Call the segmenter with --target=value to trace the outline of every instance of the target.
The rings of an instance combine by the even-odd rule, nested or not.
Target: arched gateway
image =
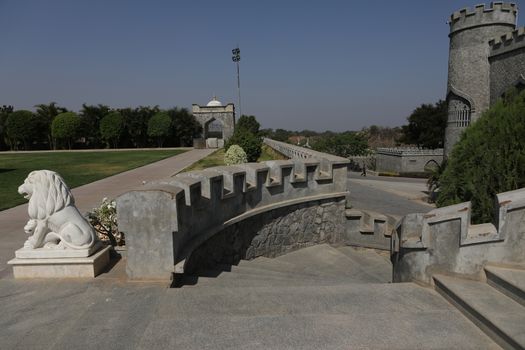
[[[206,144],[211,148],[216,148],[218,144],[220,146],[233,135],[235,124],[235,109],[234,104],[230,103],[224,106],[223,104],[214,97],[206,106],[202,106],[195,104],[192,105],[192,113],[196,119],[201,125],[203,130],[202,133],[202,139],[207,140],[209,137],[217,135],[212,135],[212,129],[209,125],[215,125],[220,124],[222,137],[218,137],[218,142],[211,142],[207,141]],[[214,130],[213,134],[217,133],[219,130]]]

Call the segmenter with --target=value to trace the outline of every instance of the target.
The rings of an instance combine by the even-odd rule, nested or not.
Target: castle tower
[[[448,122],[445,137],[445,154],[448,155],[464,130],[470,123],[474,121],[490,106],[490,66],[488,57],[490,53],[489,41],[515,29],[517,14],[517,6],[513,3],[494,2],[488,7],[484,5],[477,5],[474,10],[464,9],[452,14],[449,21],[450,29],[449,39],[450,37],[447,93],[448,111]]]

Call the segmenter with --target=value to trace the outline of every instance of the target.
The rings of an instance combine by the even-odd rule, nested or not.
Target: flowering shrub
[[[224,161],[226,165],[231,165],[245,163],[247,162],[247,155],[245,151],[240,146],[236,145],[231,145],[226,152],[224,157]]]
[[[114,200],[109,200],[104,197],[101,204],[98,208],[94,208],[93,211],[88,213],[88,220],[95,229],[100,240],[108,242],[113,246],[121,246],[125,244],[124,234],[118,231],[116,209],[116,204]]]

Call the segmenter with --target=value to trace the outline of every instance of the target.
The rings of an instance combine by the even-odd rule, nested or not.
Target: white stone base
[[[62,258],[81,258],[88,257],[92,255],[99,250],[104,246],[101,242],[96,242],[91,248],[83,249],[68,249],[50,248],[46,247],[34,249],[23,248],[19,249],[15,253],[15,257],[23,259],[39,259]]]
[[[14,258],[7,263],[13,266],[14,278],[93,278],[102,272],[109,262],[109,246],[97,251],[94,255],[87,257],[47,258]]]

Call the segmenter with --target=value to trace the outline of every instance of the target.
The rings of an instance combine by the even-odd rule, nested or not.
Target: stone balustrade
[[[282,142],[274,140],[268,138],[264,138],[264,143],[279,152],[291,159],[315,159],[325,161],[328,163],[336,163],[341,162],[346,163],[348,160],[345,158],[340,157],[326,153],[316,151],[311,149]]]
[[[488,262],[507,264],[525,264],[525,189],[497,194],[498,211],[496,222],[476,225],[471,225],[471,203],[468,202],[436,209],[424,214],[411,214],[404,217],[397,226],[392,242],[392,250],[394,266],[394,281],[399,282],[416,280],[426,283],[431,283],[431,275],[438,273],[455,273],[480,278],[484,265]]]

